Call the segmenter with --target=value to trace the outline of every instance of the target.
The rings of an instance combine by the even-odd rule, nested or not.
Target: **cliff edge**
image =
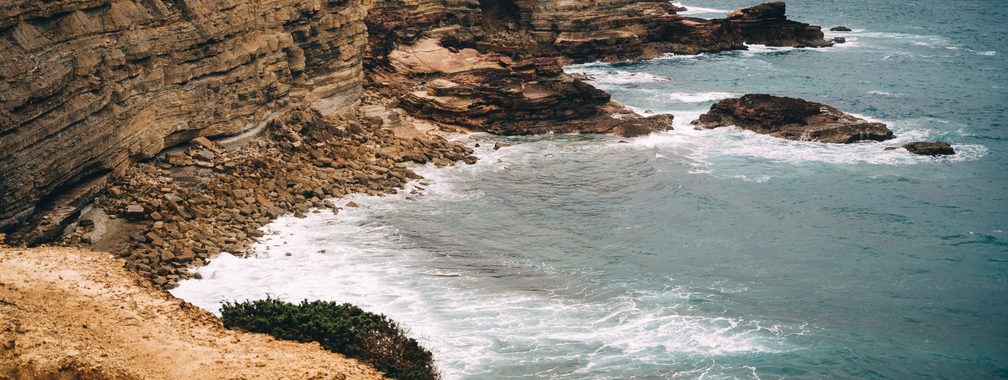
[[[74,249],[39,248],[30,250],[0,249],[0,378],[29,379],[39,378],[118,379],[383,379],[381,374],[362,363],[325,350],[316,344],[304,344],[276,340],[266,335],[225,330],[217,318],[154,287],[145,279],[122,268],[122,262],[105,253]]]

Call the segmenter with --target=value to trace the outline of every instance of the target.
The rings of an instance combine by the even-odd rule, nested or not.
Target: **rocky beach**
[[[85,1],[45,3],[17,0],[0,6],[0,67],[0,287],[0,315],[6,321],[0,376],[34,379],[64,373],[87,378],[182,378],[211,373],[220,378],[380,378],[374,369],[311,345],[272,341],[264,336],[224,330],[214,316],[165,292],[206,275],[206,266],[222,256],[257,256],[279,220],[357,211],[359,197],[397,196],[413,202],[430,194],[429,168],[453,171],[496,165],[511,152],[544,136],[610,136],[631,147],[659,136],[733,133],[742,130],[833,151],[841,143],[873,155],[912,154],[927,158],[969,155],[970,150],[841,110],[851,106],[826,104],[768,90],[721,97],[700,115],[645,111],[609,92],[596,76],[569,70],[584,65],[626,65],[687,57],[743,54],[754,49],[836,50],[850,27],[830,30],[794,19],[783,2],[752,4],[713,18],[690,17],[688,6],[653,0],[610,0],[593,2],[498,0],[201,1]],[[172,341],[171,350],[155,353],[115,334],[142,334],[152,345]],[[209,352],[214,354],[174,372],[164,372],[170,363]],[[209,336],[221,347],[175,341],[172,335],[199,340]],[[142,321],[126,331],[115,328],[119,320]],[[59,305],[49,301],[57,294],[75,301]],[[310,250],[301,247],[282,252],[289,258]],[[74,330],[71,339],[58,336],[70,323]],[[86,326],[100,325],[83,333],[76,330],[79,319]],[[97,309],[93,314],[74,316],[77,309]],[[29,323],[34,313],[53,317]],[[119,315],[139,304],[138,315]],[[116,319],[93,323],[111,312]],[[224,357],[241,351],[240,360]]]

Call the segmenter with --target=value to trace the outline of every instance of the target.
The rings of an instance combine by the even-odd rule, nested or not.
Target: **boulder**
[[[948,142],[935,142],[919,141],[906,144],[902,147],[911,153],[919,155],[937,156],[948,155],[952,155],[956,154],[954,149]]]
[[[725,99],[713,105],[710,110],[692,123],[696,129],[712,129],[732,125],[759,133],[792,140],[831,143],[852,143],[862,141],[883,141],[893,138],[893,133],[883,123],[871,122],[850,115],[830,106],[801,99],[760,94],[749,94],[739,98]]]
[[[838,44],[842,44],[847,42],[845,37],[834,37],[833,40],[834,43]]]
[[[838,26],[831,28],[830,31],[839,32],[848,32],[852,31],[851,29],[845,26]]]
[[[145,218],[145,210],[141,205],[137,204],[129,204],[126,209],[126,217],[131,220],[139,220]]]

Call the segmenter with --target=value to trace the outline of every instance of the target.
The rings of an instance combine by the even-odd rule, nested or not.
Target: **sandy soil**
[[[225,330],[217,318],[154,287],[137,275],[123,269],[123,263],[109,254],[78,249],[46,248],[23,250],[0,248],[0,378],[27,379],[381,379],[381,374],[364,364],[324,350],[317,345],[278,341],[264,335]]]

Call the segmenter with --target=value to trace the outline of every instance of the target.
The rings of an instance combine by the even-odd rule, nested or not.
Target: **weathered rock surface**
[[[841,32],[849,32],[853,30],[848,27],[844,26],[838,26],[831,28],[830,31]]]
[[[447,46],[474,48],[482,52],[495,52],[515,58],[558,56],[569,62],[614,61],[654,58],[670,53],[689,54],[745,49],[745,42],[782,46],[829,46],[830,42],[822,39],[821,28],[788,20],[784,16],[784,4],[772,3],[738,11],[736,17],[725,20],[709,20],[685,17],[676,13],[680,9],[670,2],[662,0],[611,0],[589,1],[537,0],[380,0],[372,9],[367,20],[371,33],[369,47],[374,63],[381,64],[396,45],[411,45],[424,36],[439,39]]]
[[[893,138],[893,133],[883,123],[871,122],[852,116],[830,106],[801,99],[760,94],[749,94],[740,98],[726,99],[714,104],[710,110],[691,123],[698,129],[710,129],[729,126],[735,126],[759,133],[792,140],[832,143],[852,143],[862,141],[883,141]]]
[[[361,57],[366,41],[365,18],[368,0],[317,1],[313,0],[193,1],[88,0],[51,2],[12,0],[0,5],[0,28],[6,37],[0,40],[0,167],[0,230],[25,227],[47,236],[107,184],[106,176],[122,173],[128,164],[195,137],[235,133],[267,119],[269,114],[293,104],[308,103],[327,114],[355,101],[362,91]],[[59,209],[49,220],[30,220],[35,211]]]
[[[956,154],[954,149],[948,142],[935,142],[919,141],[906,144],[902,147],[911,153],[919,155],[937,156],[948,155],[952,155]]]
[[[735,10],[728,16],[727,20],[738,27],[746,43],[753,44],[761,44],[769,46],[804,47],[827,47],[833,45],[829,40],[825,40],[821,27],[786,19],[786,6],[784,2],[770,2],[752,7]]]
[[[473,130],[505,135],[521,135],[555,133],[615,133],[623,135],[638,135],[669,129],[671,124],[667,116],[643,119],[611,101],[608,94],[564,73],[556,58],[536,58],[516,62],[507,57],[493,53],[481,54],[473,49],[452,50],[439,46],[436,40],[425,39],[412,46],[390,53],[390,62],[398,74],[413,77],[420,75],[427,80],[435,73],[437,79],[426,82],[404,79],[399,84],[408,86],[412,89],[403,95],[399,105],[412,116]],[[458,64],[443,65],[444,61]]]

